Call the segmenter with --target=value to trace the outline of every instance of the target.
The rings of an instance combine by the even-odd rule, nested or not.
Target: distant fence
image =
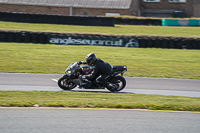
[[[77,25],[94,26],[114,26],[115,22],[115,19],[112,17],[101,17],[83,16],[75,16],[57,15],[37,14],[19,13],[4,12],[0,12],[0,21],[5,21],[18,22],[35,23],[41,23],[56,24],[60,24]]]
[[[171,37],[159,37],[151,36],[153,37],[137,36],[115,36],[107,35],[85,34],[71,34],[57,33],[37,32],[33,32],[21,31],[17,32],[7,31],[0,31],[0,42],[8,42],[29,43],[34,43],[47,44],[68,45],[86,45],[107,46],[128,47],[150,48],[164,48],[181,49],[185,48],[186,49],[200,49],[200,38],[193,38]]]

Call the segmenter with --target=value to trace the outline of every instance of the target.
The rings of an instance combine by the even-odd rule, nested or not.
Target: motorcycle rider
[[[88,64],[88,65],[93,67],[93,72],[92,70],[91,74],[82,76],[82,78],[85,78],[89,80],[94,80],[96,79],[97,86],[98,85],[103,86],[101,85],[106,85],[107,87],[112,88],[112,85],[106,84],[105,83],[105,81],[106,77],[110,76],[112,73],[112,68],[110,64],[96,57],[97,56],[93,53],[89,53],[86,57],[86,62],[82,61],[78,61],[79,66],[81,64]]]

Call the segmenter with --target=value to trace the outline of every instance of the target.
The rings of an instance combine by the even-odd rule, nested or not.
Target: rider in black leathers
[[[78,64],[89,64],[87,65],[92,66],[94,67],[92,72],[90,73],[92,74],[86,75],[85,74],[85,78],[90,79],[88,80],[92,80],[96,79],[96,83],[98,83],[100,85],[105,85],[105,81],[106,77],[107,77],[112,74],[112,68],[110,64],[96,57],[94,53],[91,53],[87,55],[86,58],[86,62],[80,61],[78,61]]]

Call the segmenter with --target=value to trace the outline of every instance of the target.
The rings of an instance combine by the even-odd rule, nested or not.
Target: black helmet
[[[94,53],[91,53],[86,56],[86,61],[88,65],[94,65],[95,61],[96,61],[96,57]]]

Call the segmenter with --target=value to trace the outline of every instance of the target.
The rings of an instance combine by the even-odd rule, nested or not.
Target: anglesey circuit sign
[[[77,39],[76,37],[76,39],[72,37],[61,38],[57,37],[52,37],[49,39],[49,43],[54,44],[71,45],[91,45],[108,46],[118,46],[122,47],[120,46],[129,47],[139,47],[138,41],[135,39],[131,39],[127,40],[116,38],[112,38],[108,40],[103,39],[99,38],[101,39]]]

